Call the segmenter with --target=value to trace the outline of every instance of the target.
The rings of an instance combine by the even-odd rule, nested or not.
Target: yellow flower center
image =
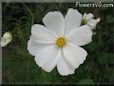
[[[66,42],[65,38],[61,37],[56,40],[56,45],[60,48],[62,48],[66,43]]]

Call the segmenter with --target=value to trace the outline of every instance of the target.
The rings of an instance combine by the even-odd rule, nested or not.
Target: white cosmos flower
[[[84,25],[85,24],[89,24],[87,25],[91,26],[91,28],[92,30],[96,28],[97,23],[100,22],[100,18],[94,19],[94,15],[92,13],[86,14],[88,13],[84,13],[82,20],[82,24]]]
[[[0,43],[1,47],[4,47],[11,42],[12,38],[12,36],[10,32],[5,32],[7,33],[4,33],[3,37],[1,39]]]
[[[65,76],[65,75],[74,74],[75,69],[79,67],[79,65],[83,63],[86,58],[87,54],[87,51],[80,47],[89,43],[92,41],[92,32],[90,28],[90,26],[86,25],[80,26],[82,17],[82,15],[75,9],[70,8],[67,13],[64,19],[63,15],[60,12],[56,11],[47,13],[47,15],[43,18],[43,22],[45,26],[38,24],[34,24],[32,27],[31,32],[31,36],[29,41],[28,42],[28,46],[27,48],[30,54],[31,54],[36,57],[35,58],[36,64],[40,66],[43,69],[48,72],[52,71],[56,66],[59,73],[59,74]]]

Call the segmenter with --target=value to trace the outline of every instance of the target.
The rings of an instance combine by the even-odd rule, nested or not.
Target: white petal
[[[35,42],[33,39],[31,39],[28,41],[27,48],[27,49],[31,55],[35,56],[36,55],[40,52],[45,48],[51,45],[49,44],[43,44]]]
[[[98,19],[90,19],[88,22],[88,26],[89,24],[92,28],[90,29],[95,29],[96,26],[99,21],[100,23],[100,18],[96,18]]]
[[[66,27],[65,25],[66,30],[65,28],[65,34],[66,34],[73,29],[79,27],[81,23],[82,16],[78,11],[78,10],[70,8],[67,13],[65,17],[65,23]]]
[[[79,65],[83,63],[86,58],[87,54],[87,53],[84,49],[73,44],[68,44],[67,46],[63,48],[63,52],[66,59],[69,63],[70,64],[75,68],[75,69],[79,67]]]
[[[99,22],[100,22],[100,18],[97,18],[96,21]]]
[[[65,76],[72,74],[74,74],[75,68],[70,65],[66,60],[62,52],[59,60],[57,64],[57,69],[60,75]]]
[[[43,19],[43,23],[46,25],[47,29],[54,33],[56,33],[58,35],[63,35],[65,27],[65,21],[63,16],[60,12],[56,11],[52,12],[47,13],[47,14]]]
[[[66,36],[69,42],[75,44],[79,46],[82,46],[87,44],[91,42],[92,40],[92,32],[89,26],[88,25],[84,25],[82,26],[77,29],[72,30],[67,36]]]
[[[42,43],[49,42],[54,42],[56,38],[52,33],[47,30],[45,26],[37,24],[34,24],[32,27],[31,34],[32,32],[31,38],[35,40],[40,43],[41,43],[44,42]]]
[[[88,20],[93,18],[95,16],[91,13],[90,13],[86,15],[86,19]]]
[[[60,52],[58,48],[54,45],[47,47],[38,54],[35,56],[35,60],[37,65],[38,65],[43,69],[48,72],[50,72],[56,65],[58,61],[59,57],[60,58],[59,54],[60,56]]]
[[[83,18],[84,20],[86,18],[87,14],[88,13],[84,13]]]

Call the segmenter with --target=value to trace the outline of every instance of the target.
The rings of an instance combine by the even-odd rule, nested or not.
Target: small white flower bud
[[[4,47],[12,41],[12,36],[10,32],[6,32],[6,34],[5,32],[2,38],[1,37],[0,46],[3,47]]]

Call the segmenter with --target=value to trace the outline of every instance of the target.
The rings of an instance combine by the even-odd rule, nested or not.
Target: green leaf
[[[97,56],[98,57],[96,57],[99,62],[99,63],[104,64],[113,64],[113,63],[114,57],[113,59],[114,55],[112,53],[102,52],[99,53],[98,51]]]
[[[114,18],[110,15],[107,15],[106,17],[107,23],[112,23]]]
[[[95,85],[94,81],[91,79],[84,79],[80,81],[76,84],[85,85],[89,85],[87,84],[91,85]]]

